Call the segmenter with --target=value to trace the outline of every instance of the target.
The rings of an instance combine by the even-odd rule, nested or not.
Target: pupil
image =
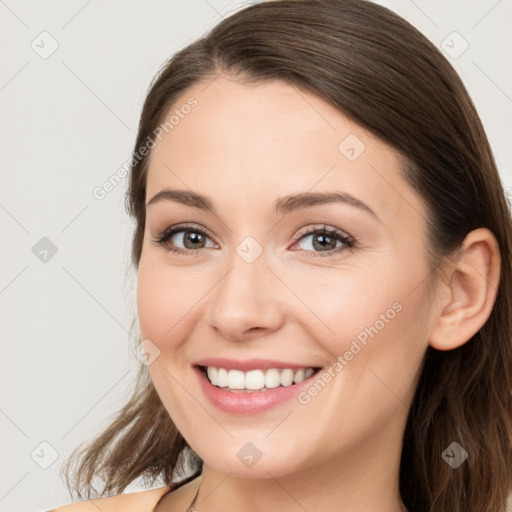
[[[318,238],[318,240],[322,240],[323,242],[328,241],[330,240],[331,242],[330,244],[327,242],[327,245],[321,243],[319,247],[321,248],[325,248],[328,246],[333,246],[332,242],[334,241],[334,245],[335,245],[335,241],[333,237],[326,235],[319,234],[316,238],[313,239],[313,240],[315,248],[318,248],[316,243],[315,242]]]
[[[186,232],[185,239],[185,244],[189,241],[195,242],[199,241],[200,242],[202,237],[200,234],[193,232]]]

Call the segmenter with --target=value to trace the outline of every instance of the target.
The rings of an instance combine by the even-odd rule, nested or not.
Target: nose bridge
[[[275,291],[276,281],[275,277],[267,266],[267,260],[261,252],[254,260],[254,247],[246,245],[242,242],[229,260],[227,269],[214,289],[209,302],[209,324],[223,334],[226,338],[239,339],[249,330],[274,329],[279,326],[281,319],[281,311]],[[248,257],[252,250],[252,256]]]

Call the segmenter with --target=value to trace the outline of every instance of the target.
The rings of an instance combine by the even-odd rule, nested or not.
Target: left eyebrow
[[[276,214],[286,214],[302,208],[305,208],[328,203],[341,203],[361,209],[369,213],[377,220],[381,223],[383,223],[372,208],[364,202],[356,197],[346,192],[341,192],[336,191],[332,192],[310,192],[287,196],[277,199],[275,203],[274,210]]]
[[[361,200],[346,192],[336,192],[309,192],[286,196],[276,199],[274,206],[274,213],[285,215],[294,211],[301,209],[323,204],[334,203],[341,203],[361,209],[369,213],[377,220],[381,223],[382,222],[372,208]],[[165,188],[156,194],[146,203],[146,207],[163,200],[168,200],[214,213],[216,212],[212,199],[208,197],[192,191],[188,191]]]

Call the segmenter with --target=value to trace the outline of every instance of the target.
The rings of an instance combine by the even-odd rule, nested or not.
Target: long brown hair
[[[162,68],[150,86],[142,111],[134,154],[155,136],[155,131],[187,88],[226,72],[245,82],[280,80],[320,97],[398,151],[403,160],[403,177],[424,201],[427,211],[427,254],[434,278],[445,260],[455,253],[469,231],[483,226],[491,230],[498,241],[502,262],[500,282],[493,310],[484,326],[466,343],[454,350],[439,351],[429,347],[405,430],[400,470],[400,492],[405,505],[413,512],[504,512],[512,485],[512,219],[489,143],[475,108],[458,75],[436,47],[414,27],[388,9],[364,0],[279,0],[247,6],[222,21],[206,35],[175,54]],[[153,386],[146,367],[141,365],[133,395],[109,427],[78,455],[72,454],[65,469],[69,488],[70,462],[76,458],[80,462],[72,480],[77,495],[90,497],[93,477],[101,477],[106,484],[100,496],[121,492],[138,477],[171,483],[187,464],[196,475],[202,470],[202,460],[192,452],[170,419]],[[149,154],[132,160],[130,180],[126,198],[128,211],[135,221],[132,250],[133,265],[138,270],[145,224],[145,197]],[[455,440],[468,452],[468,460],[454,471],[440,455]]]

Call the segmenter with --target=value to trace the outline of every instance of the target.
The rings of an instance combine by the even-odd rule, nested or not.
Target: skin
[[[401,156],[321,99],[277,81],[249,85],[223,74],[210,82],[194,85],[177,100],[173,110],[193,96],[199,102],[152,150],[147,181],[147,201],[165,187],[194,191],[212,198],[217,214],[164,199],[148,207],[142,253],[138,273],[137,301],[142,338],[160,353],[149,366],[150,375],[166,409],[183,436],[204,461],[203,476],[166,497],[157,510],[185,510],[201,482],[197,511],[332,510],[398,512],[402,508],[397,482],[403,433],[427,346],[448,351],[465,343],[486,321],[492,309],[499,279],[499,249],[492,233],[481,228],[467,235],[460,260],[448,264],[441,276],[438,298],[427,308],[429,294],[425,236],[426,216],[424,202],[400,176]],[[237,415],[220,411],[204,397],[190,364],[202,357],[270,358],[328,368],[349,349],[359,334],[385,315],[395,302],[402,307],[307,405],[293,399],[269,411],[253,415]],[[273,214],[273,202],[281,196],[309,192],[346,191],[365,202],[375,211],[380,221],[362,209],[339,203],[317,205],[283,215]],[[197,255],[172,253],[152,241],[164,228],[181,223],[193,223],[211,233]],[[314,235],[297,238],[300,229],[325,226],[346,232],[357,241],[357,247],[313,245]],[[247,235],[255,239],[264,252],[250,264],[235,252]],[[356,135],[366,148],[353,162],[337,147],[350,134]],[[250,469],[240,462],[236,453],[249,441],[261,452],[261,459]],[[184,245],[183,230],[167,243],[191,252],[192,244]]]

